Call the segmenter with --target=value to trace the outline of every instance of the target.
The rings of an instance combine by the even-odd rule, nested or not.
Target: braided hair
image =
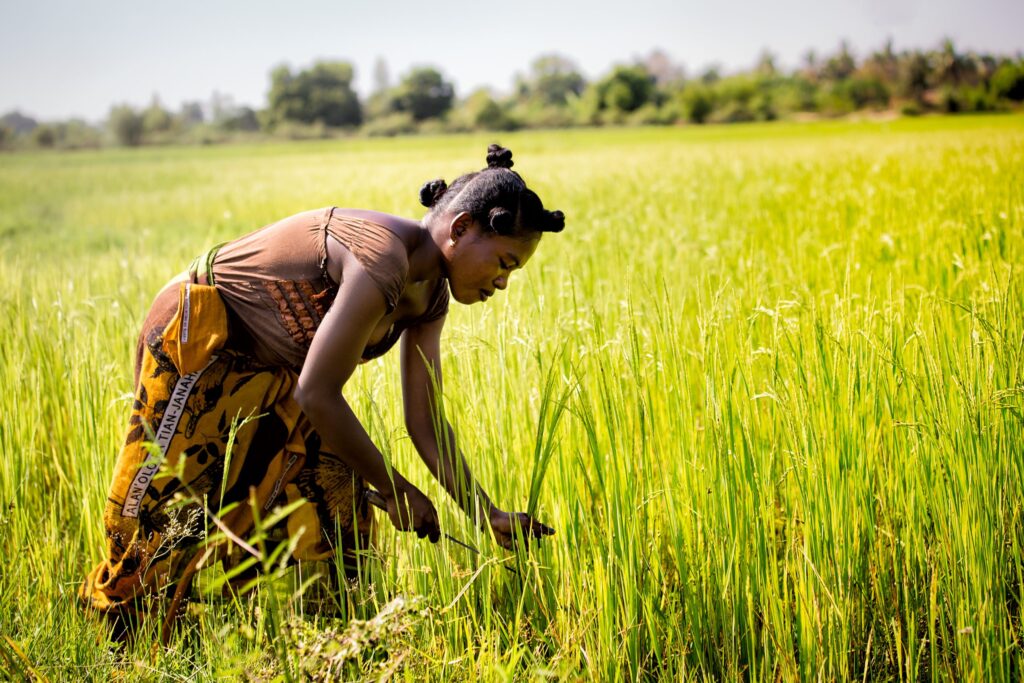
[[[510,169],[513,165],[512,151],[492,143],[487,150],[487,168],[460,176],[449,187],[443,179],[435,179],[424,184],[420,191],[420,202],[434,213],[440,211],[467,212],[484,230],[500,235],[528,239],[545,232],[559,232],[564,229],[565,221],[563,212],[546,210],[537,194],[528,188],[520,175]]]

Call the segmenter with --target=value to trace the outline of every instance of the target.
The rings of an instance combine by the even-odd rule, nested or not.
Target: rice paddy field
[[[444,530],[481,550],[479,556],[445,539],[435,546],[383,524],[357,582],[331,581],[333,562],[286,568],[269,562],[263,579],[245,596],[222,596],[217,567],[200,573],[187,614],[167,648],[152,627],[127,646],[109,644],[103,624],[78,608],[77,585],[105,551],[100,515],[131,405],[134,338],[149,303],[162,284],[206,248],[301,210],[329,205],[370,208],[418,218],[420,184],[481,167],[489,136],[333,141],[215,148],[162,148],[0,156],[0,676],[60,680],[870,680],[1020,681],[1024,675],[1021,610],[1024,552],[1024,116],[503,134],[497,139],[515,152],[516,167],[551,207],[566,211],[566,232],[544,237],[534,259],[493,302],[452,308],[444,338],[446,409],[476,474],[501,507],[535,510],[558,533],[528,554],[509,554],[465,519],[419,461],[404,431],[397,354],[361,366],[344,392],[381,450],[437,503]]]

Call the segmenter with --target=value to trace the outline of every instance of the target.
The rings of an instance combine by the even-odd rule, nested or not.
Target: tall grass
[[[480,557],[446,540],[433,547],[383,525],[359,581],[299,590],[313,573],[339,575],[337,566],[303,567],[272,577],[243,599],[215,598],[216,570],[198,582],[197,600],[169,648],[153,649],[159,628],[123,650],[107,646],[102,627],[77,609],[76,586],[103,551],[100,514],[129,409],[134,334],[156,289],[206,247],[299,210],[336,203],[418,216],[415,191],[423,180],[479,167],[488,138],[457,137],[0,157],[0,621],[0,671],[58,679],[368,676],[447,680],[489,679],[1019,680],[1024,674],[1020,607],[1024,570],[1024,119],[1014,117],[503,135],[521,171],[547,202],[569,216],[565,233],[549,236],[504,297],[483,306],[452,307],[445,338],[446,410],[477,475],[500,506],[532,509],[558,532],[528,556],[508,555],[466,521],[422,467],[404,433],[396,358],[365,365],[345,391],[373,437],[397,466],[436,500],[445,530],[483,550]]]

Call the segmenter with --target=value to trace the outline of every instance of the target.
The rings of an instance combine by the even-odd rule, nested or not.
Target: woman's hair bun
[[[428,207],[432,207],[437,203],[447,190],[447,183],[442,179],[435,179],[426,183],[421,187],[420,194],[420,201],[423,206]]]
[[[563,212],[559,210],[553,211],[545,211],[546,223],[542,231],[551,232],[561,232],[565,226],[565,218]]]
[[[513,165],[511,150],[502,147],[496,144],[491,144],[488,148],[486,159],[488,168],[511,168]]]
[[[489,213],[489,224],[492,230],[499,234],[508,234],[511,230],[515,221],[515,216],[511,211],[503,207],[497,206],[491,209]]]

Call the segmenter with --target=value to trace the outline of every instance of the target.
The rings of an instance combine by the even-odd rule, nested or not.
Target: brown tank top
[[[327,271],[326,238],[328,234],[339,240],[359,262],[383,293],[389,315],[395,308],[405,287],[408,271],[407,250],[400,238],[385,226],[368,220],[340,215],[331,207],[296,214],[226,244],[218,251],[212,266],[216,285],[228,308],[231,327],[230,347],[252,354],[264,363],[287,366],[300,372],[316,329],[333,302],[339,289]],[[396,343],[405,329],[437,319],[447,313],[449,300],[447,283],[443,278],[438,281],[425,312],[416,318],[396,321],[381,341],[363,350],[363,361],[383,355]]]

